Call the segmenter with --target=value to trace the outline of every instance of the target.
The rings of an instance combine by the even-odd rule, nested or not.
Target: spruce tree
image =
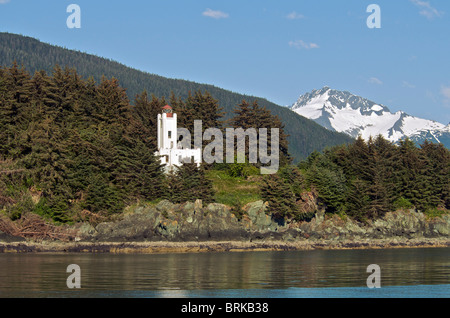
[[[390,210],[390,198],[388,190],[388,182],[390,167],[389,169],[387,146],[378,136],[376,144],[371,137],[368,142],[368,147],[367,178],[368,188],[367,193],[370,199],[370,203],[367,209],[370,218],[375,218],[383,215]]]
[[[298,208],[296,204],[295,194],[292,191],[287,183],[279,175],[275,174],[274,175],[266,176],[265,177],[260,187],[261,195],[262,199],[268,203],[268,211],[272,216],[272,218],[280,224],[284,224],[286,220],[291,218],[298,214]]]
[[[368,194],[369,190],[369,186],[366,182],[359,179],[356,179],[351,182],[348,193],[347,198],[346,214],[358,221],[365,222],[372,216],[369,211],[371,204],[370,199]]]
[[[195,163],[185,163],[176,168],[175,174],[168,180],[172,180],[171,187],[171,200],[176,203],[179,203],[189,201],[194,201],[199,199],[206,203],[210,203],[213,202],[214,196],[214,192],[211,181],[205,176],[205,168],[201,165],[199,166]]]
[[[431,192],[431,190],[428,178],[424,174],[426,167],[426,162],[423,155],[411,140],[407,138],[406,140],[401,140],[394,163],[396,169],[394,179],[398,197],[402,197],[408,200],[417,208],[421,210],[425,209],[428,205],[428,198]]]
[[[441,144],[436,144],[426,141],[421,146],[420,152],[422,153],[427,165],[427,169],[423,171],[423,176],[427,181],[430,192],[428,195],[428,203],[430,207],[444,207],[449,208],[450,172],[450,151]]]
[[[271,143],[271,128],[278,129],[279,135],[279,163],[281,167],[291,164],[292,160],[288,150],[288,135],[285,134],[284,125],[278,117],[271,114],[271,112],[264,107],[260,107],[257,101],[254,101],[251,105],[244,100],[234,110],[235,116],[230,120],[230,124],[235,128],[241,128],[245,130],[252,128],[256,129],[258,136],[258,145],[260,140],[259,133],[259,128],[267,129],[267,145],[268,153],[271,153],[272,146]],[[246,157],[248,158],[249,152],[249,141],[246,141],[245,152]],[[262,165],[259,160],[256,165],[258,168]],[[256,144],[251,146],[256,147]],[[235,145],[236,147],[236,140]]]
[[[0,150],[3,154],[15,159],[20,158],[23,152],[27,150],[22,147],[22,133],[28,126],[30,110],[30,100],[32,93],[31,77],[25,69],[14,62],[12,66],[4,71],[0,85],[0,91],[2,95],[2,101],[0,105],[0,141],[1,143]]]
[[[347,178],[342,169],[330,160],[328,152],[327,154],[319,154],[311,163],[311,165],[306,172],[306,179],[307,183],[317,189],[320,203],[323,204],[328,212],[333,213],[339,212],[343,210],[346,202],[346,196],[348,184],[347,183]]]
[[[371,176],[369,171],[368,171],[367,167],[369,163],[369,151],[368,146],[364,139],[359,135],[353,144],[349,145],[349,149],[348,154],[351,159],[350,171],[349,172],[354,178],[358,178],[365,181],[370,180]]]
[[[86,190],[86,197],[82,204],[83,208],[93,213],[108,214],[108,215],[115,214],[122,212],[125,204],[124,200],[123,195],[117,187],[107,179],[110,179],[105,175],[101,173],[93,175],[89,181],[89,185]]]
[[[144,199],[150,201],[160,198],[163,194],[163,169],[159,159],[152,152],[143,142],[138,142],[132,148],[128,147],[124,147],[120,149],[122,157],[120,166],[116,175],[117,183],[121,185],[125,191],[123,192],[133,195],[134,197]]]
[[[151,101],[146,91],[144,92],[136,96],[133,111],[133,113],[138,123],[136,126],[136,129],[140,139],[145,141],[150,147],[156,151],[157,145],[157,117],[159,113],[160,115],[162,109],[165,105],[165,99],[158,99],[155,95],[151,95]]]

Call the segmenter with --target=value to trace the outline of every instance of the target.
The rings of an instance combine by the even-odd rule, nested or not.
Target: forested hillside
[[[84,80],[74,69],[55,67],[50,76],[44,71],[35,72],[33,76],[15,63],[10,67],[0,69],[0,216],[19,221],[31,213],[62,223],[109,218],[123,213],[125,207],[141,202],[151,202],[166,199],[178,203],[200,199],[204,202],[228,202],[237,216],[242,215],[241,205],[250,199],[261,198],[268,203],[268,212],[278,221],[311,219],[319,209],[362,221],[381,218],[386,212],[398,209],[416,208],[431,214],[447,213],[450,206],[450,151],[441,145],[425,143],[419,147],[409,140],[403,141],[397,146],[380,137],[365,142],[361,137],[352,143],[333,147],[321,153],[314,152],[298,165],[291,165],[291,157],[283,124],[278,117],[256,102],[243,101],[234,107],[233,116],[227,124],[233,127],[251,128],[253,119],[265,127],[274,127],[280,129],[280,169],[276,175],[259,176],[260,163],[209,164],[198,167],[194,164],[185,164],[171,174],[164,174],[159,160],[154,154],[156,147],[156,116],[168,101],[180,115],[180,125],[192,130],[193,120],[202,119],[204,129],[222,126],[223,113],[218,101],[207,92],[196,91],[184,99],[173,94],[167,99],[148,95],[145,91],[136,95],[133,105],[117,80],[104,78],[98,84],[91,79]],[[215,196],[214,175],[230,189],[241,186],[241,193]],[[312,207],[305,209],[305,195],[315,197]],[[248,198],[244,192],[251,194]]]
[[[122,212],[124,207],[139,201],[151,202],[155,200],[168,199],[174,202],[194,201],[201,198],[205,203],[214,201],[214,193],[211,182],[205,175],[205,169],[213,169],[213,163],[199,167],[194,164],[185,164],[169,175],[164,174],[159,158],[155,156],[157,135],[156,126],[157,115],[169,101],[143,92],[136,95],[133,105],[116,79],[102,78],[98,84],[91,79],[84,80],[74,69],[56,67],[49,76],[44,70],[35,72],[33,76],[14,62],[11,67],[0,68],[0,210],[13,220],[19,219],[25,214],[31,212],[59,222],[69,222],[94,215],[107,217]],[[223,113],[218,101],[207,92],[196,91],[184,99],[171,93],[170,102],[175,111],[180,114],[179,125],[193,131],[194,120],[202,120],[202,130],[210,128],[221,128],[223,124]],[[280,133],[279,143],[280,165],[288,165],[291,161],[282,121],[254,101],[251,108],[245,100],[241,105],[236,105],[233,120],[228,124],[232,127],[241,128],[240,121],[250,117],[263,127],[278,128]],[[257,172],[262,163],[255,163],[252,170]],[[272,151],[272,145],[268,141],[268,151]]]
[[[148,97],[145,92],[139,95],[134,106],[130,102],[125,92],[116,79],[103,79],[97,84],[92,80],[84,80],[74,70],[55,68],[50,76],[43,71],[37,72],[32,76],[24,69],[15,64],[9,68],[0,68],[0,210],[12,219],[20,219],[23,214],[31,212],[59,222],[67,222],[93,215],[107,216],[122,212],[125,206],[139,200],[151,201],[163,198],[172,199],[192,193],[192,187],[198,190],[198,197],[206,202],[212,200],[209,181],[204,177],[204,171],[196,166],[183,166],[172,178],[172,184],[178,184],[177,191],[170,191],[159,160],[154,154],[156,147],[156,132],[155,127],[156,115],[167,102],[163,99]],[[211,117],[219,118],[217,102],[208,95],[197,92],[183,108],[187,118],[194,113],[191,109],[201,109],[207,112],[200,118],[207,124]]]
[[[208,91],[214,99],[218,100],[225,113],[224,119],[230,119],[233,115],[233,109],[244,100],[251,102],[257,100],[259,105],[266,108],[281,119],[285,127],[285,131],[288,136],[290,153],[296,163],[305,158],[315,150],[320,151],[328,147],[351,142],[351,138],[343,134],[332,132],[284,107],[279,106],[265,99],[232,92],[210,85],[197,83],[185,80],[171,79],[133,69],[117,62],[104,58],[47,44],[32,38],[14,34],[0,33],[0,65],[7,67],[11,66],[14,61],[23,66],[32,75],[37,71],[44,71],[51,74],[55,66],[75,68],[78,74],[85,79],[91,77],[96,83],[100,83],[103,75],[108,79],[117,78],[120,86],[126,89],[127,96],[133,102],[137,94],[147,91],[149,95],[153,94],[159,98],[164,97],[168,99],[172,92],[178,97],[184,99],[188,97],[189,92],[202,91]]]

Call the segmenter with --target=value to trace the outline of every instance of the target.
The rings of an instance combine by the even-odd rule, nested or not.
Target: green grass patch
[[[213,186],[215,193],[214,198],[215,202],[230,206],[234,206],[238,203],[243,206],[248,203],[257,201],[261,199],[259,185],[259,176],[253,176],[249,178],[235,177],[230,176],[227,171],[221,170],[211,170],[206,172],[206,176],[213,181]]]
[[[423,212],[426,217],[431,218],[440,217],[442,216],[450,213],[450,211],[445,209],[435,208],[428,208]]]

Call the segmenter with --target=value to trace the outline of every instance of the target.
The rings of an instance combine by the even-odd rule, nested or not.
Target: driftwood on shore
[[[20,219],[16,221],[13,221],[6,217],[0,215],[0,231],[12,237],[19,237],[35,241],[39,241],[47,239],[62,241],[70,241],[73,237],[73,233],[68,232],[65,228],[48,223],[43,218],[38,215],[30,213],[27,213],[22,215]]]

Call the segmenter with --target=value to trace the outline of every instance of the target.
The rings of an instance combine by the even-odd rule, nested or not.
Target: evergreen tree
[[[366,222],[369,216],[369,218],[372,216],[368,212],[371,204],[369,194],[369,187],[367,183],[359,179],[356,179],[351,182],[348,193],[347,200],[347,208],[346,214],[357,220],[362,222]]]
[[[450,209],[450,151],[445,148],[442,144],[436,144],[426,141],[421,146],[421,151],[427,164],[427,168],[424,172],[424,177],[428,182],[428,187],[432,188],[428,196],[428,203],[430,207],[444,207]]]
[[[192,133],[194,126],[194,120],[202,120],[202,124],[203,130],[210,128],[220,128],[221,125],[218,124],[220,116],[213,110],[214,108],[218,109],[217,100],[212,99],[207,91],[204,95],[201,91],[197,91],[193,94],[189,92],[188,96],[184,103],[181,103],[181,105],[177,105],[177,107],[181,112],[183,116],[184,120],[185,128],[189,129]]]
[[[257,128],[256,123],[256,118],[253,114],[252,109],[247,101],[243,100],[234,110],[235,116],[230,120],[231,125],[235,128],[243,128],[244,130],[250,128]]]
[[[0,104],[0,150],[3,154],[13,158],[19,158],[26,149],[22,148],[21,135],[26,126],[29,119],[30,108],[29,103],[32,91],[30,76],[23,67],[19,67],[15,61],[12,67],[3,72],[0,84],[0,92],[2,95],[2,100]]]
[[[268,211],[272,216],[273,219],[282,225],[288,219],[292,218],[298,214],[298,209],[296,205],[295,194],[291,190],[288,184],[278,175],[274,174],[275,175],[265,176],[262,184],[260,188],[261,194],[262,199],[268,203]]]
[[[291,190],[295,197],[296,201],[302,198],[301,197],[302,193],[306,191],[306,179],[300,170],[300,169],[295,166],[290,165],[286,166],[279,171],[279,176],[290,186]]]
[[[116,183],[124,189],[124,193],[132,194],[135,197],[151,201],[161,197],[164,191],[163,184],[163,168],[159,160],[148,147],[147,148],[143,142],[138,142],[133,148],[123,147],[120,150],[122,155],[121,164],[119,168],[119,172],[116,177]]]
[[[194,163],[184,163],[176,169],[173,175],[169,175],[170,187],[170,200],[176,203],[179,203],[189,201],[194,201],[199,199],[206,203],[210,203],[213,202],[214,192],[211,181],[205,176],[205,170],[202,165],[198,166]]]
[[[104,77],[98,86],[96,92],[96,108],[93,116],[103,123],[113,125],[117,125],[122,122],[124,113],[130,110],[131,108],[125,89],[121,88],[117,79],[113,78],[110,80]]]
[[[386,144],[378,137],[376,143],[371,137],[368,142],[368,161],[367,165],[368,187],[367,193],[370,199],[370,203],[367,209],[367,213],[369,214],[369,218],[375,218],[379,216],[383,216],[391,207],[390,202],[391,198],[389,194],[388,180],[390,176],[389,154],[388,145]]]
[[[394,165],[396,169],[394,177],[397,195],[408,200],[417,208],[423,210],[428,206],[428,199],[431,192],[431,188],[430,183],[425,174],[426,162],[423,155],[411,140],[405,139],[400,142],[397,155],[394,161]]]
[[[306,172],[306,179],[307,183],[317,189],[319,199],[323,205],[325,205],[327,212],[335,213],[343,210],[346,202],[347,184],[347,178],[343,171],[339,166],[332,162],[328,156],[331,153],[327,153],[322,155],[315,154],[316,158],[310,162],[310,166]]]
[[[257,147],[260,142],[259,129],[267,129],[267,147],[268,153],[271,153],[272,146],[271,143],[271,128],[278,129],[279,135],[279,163],[281,167],[285,166],[291,163],[292,159],[288,151],[288,143],[287,139],[288,137],[285,133],[283,124],[278,117],[273,115],[264,107],[260,107],[257,101],[254,101],[252,105],[248,104],[244,99],[234,111],[235,115],[229,123],[235,128],[241,128],[245,131],[251,128],[255,129],[258,135],[258,145],[250,145],[253,147]],[[248,159],[250,146],[249,140],[246,140],[245,147],[245,155]],[[259,160],[255,166],[260,167],[262,163]],[[235,147],[237,147],[237,140],[235,140]]]
[[[124,199],[121,193],[113,183],[109,182],[107,175],[102,174],[96,174],[91,176],[91,178],[89,181],[89,185],[86,190],[86,198],[82,204],[83,208],[95,213],[109,214],[109,215],[122,212],[122,210],[124,207]]]
[[[149,100],[148,95],[145,90],[144,92],[136,96],[134,105],[133,114],[137,122],[136,125],[136,134],[138,134],[140,140],[144,140],[147,145],[155,151],[157,150],[157,117],[159,113],[160,115],[162,109],[165,105],[165,99],[159,99],[154,95],[151,96],[151,100]]]
[[[369,151],[368,146],[364,139],[359,135],[353,144],[349,145],[348,155],[349,155],[351,162],[348,173],[355,177],[361,179],[359,180],[367,181],[371,179],[371,175],[367,168],[369,161]]]

